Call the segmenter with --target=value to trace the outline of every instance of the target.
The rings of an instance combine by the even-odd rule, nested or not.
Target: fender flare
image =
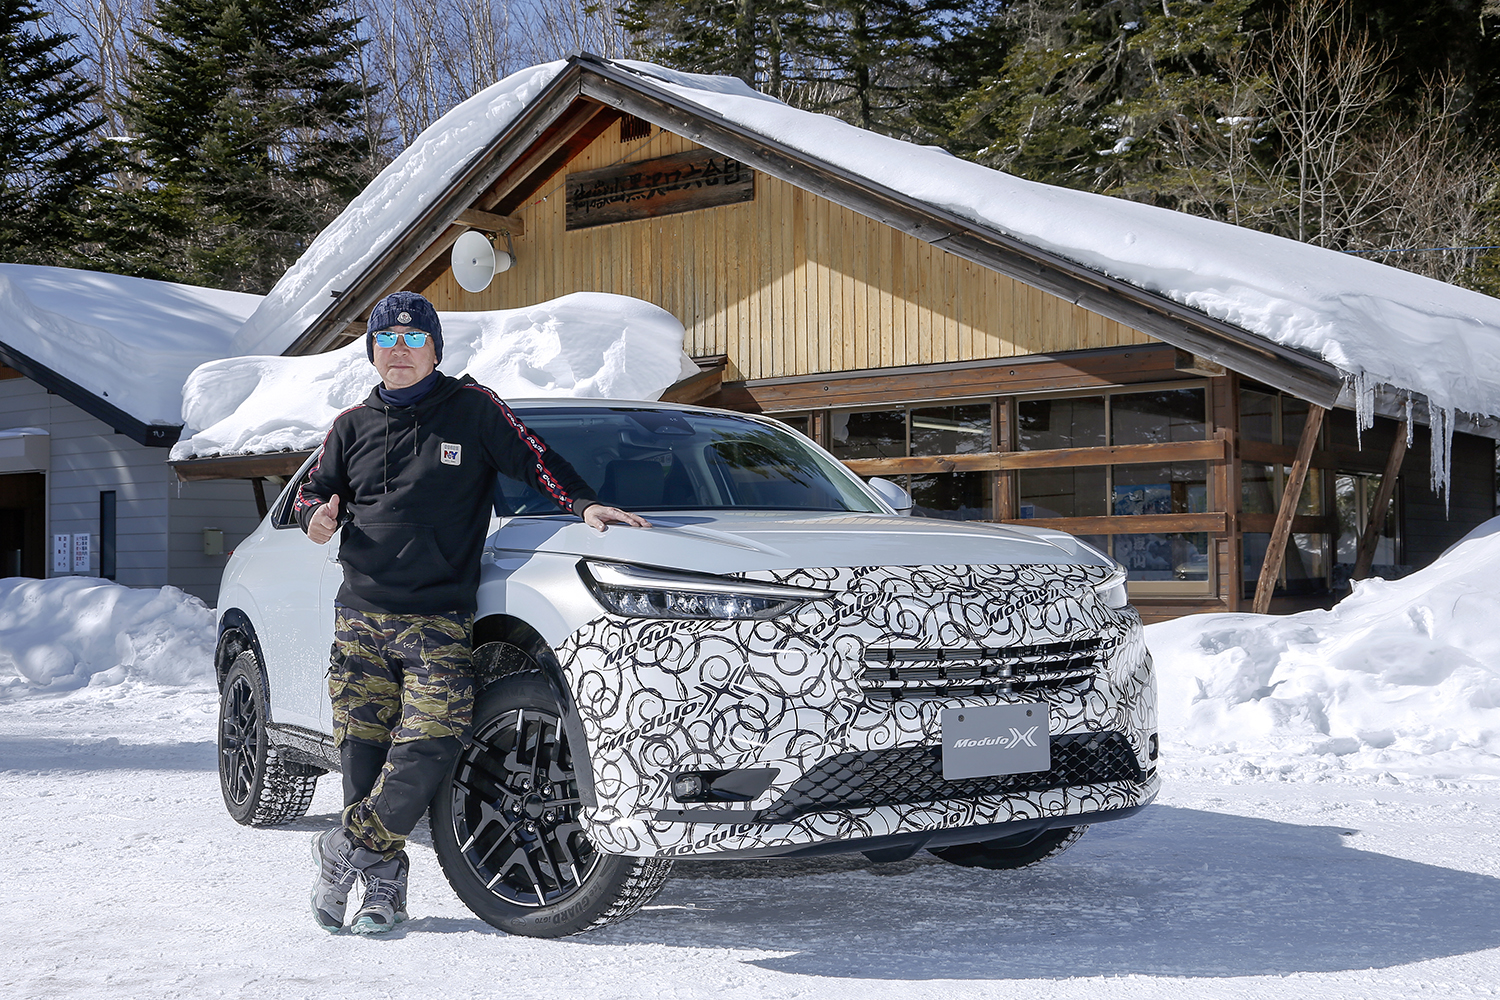
[[[590,807],[598,806],[588,742],[573,695],[566,681],[563,669],[554,651],[538,631],[521,619],[506,614],[492,614],[476,621],[473,628],[473,646],[476,652],[485,644],[502,643],[518,648],[541,673],[563,710],[562,721],[572,751],[581,804]],[[496,675],[476,675],[476,699],[481,689],[504,675],[502,671]],[[476,673],[484,667],[476,663]]]
[[[265,659],[255,629],[248,616],[239,608],[230,608],[223,612],[218,623],[214,662],[216,677],[216,686],[221,687],[235,659],[247,648],[253,651],[260,667],[261,679],[269,703],[269,687],[265,669]]]

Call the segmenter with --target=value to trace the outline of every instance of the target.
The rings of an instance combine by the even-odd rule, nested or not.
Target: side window
[[[321,446],[303,464],[282,494],[272,512],[272,524],[276,529],[291,528],[301,528],[294,514],[293,508],[296,495],[308,478],[312,469],[321,455]]]

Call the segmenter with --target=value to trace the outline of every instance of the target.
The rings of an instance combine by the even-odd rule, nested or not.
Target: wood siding
[[[55,533],[90,533],[92,557],[91,574],[99,571],[99,492],[109,489],[117,492],[117,582],[131,586],[176,586],[212,605],[216,603],[219,581],[227,558],[202,555],[202,528],[215,527],[224,530],[226,554],[258,524],[251,485],[245,480],[177,484],[166,464],[167,449],[143,447],[28,379],[0,380],[0,429],[33,426],[50,431],[50,469],[47,475],[47,571],[51,577],[50,536]]]
[[[565,174],[701,148],[672,132],[622,145],[617,127],[611,127],[513,213],[524,218],[525,235],[514,239],[518,263],[479,294],[462,291],[447,270],[423,292],[442,310],[514,309],[577,291],[615,292],[652,301],[678,317],[687,329],[686,350],[694,356],[728,355],[730,381],[995,358],[1153,343],[1146,335],[957,257],[766,174],[758,174],[753,202],[572,232],[565,232]]]

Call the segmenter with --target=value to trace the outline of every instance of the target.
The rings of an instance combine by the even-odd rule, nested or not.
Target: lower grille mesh
[[[925,746],[843,753],[827,759],[808,772],[779,799],[757,817],[758,822],[783,822],[811,813],[840,809],[914,804],[950,800],[970,800],[984,796],[1051,789],[1110,781],[1143,782],[1146,778],[1125,736],[1118,732],[1063,734],[1051,738],[1051,768],[1047,771],[947,781],[942,777],[941,746]]]

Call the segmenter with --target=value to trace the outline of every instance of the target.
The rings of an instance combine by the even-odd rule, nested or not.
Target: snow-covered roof
[[[423,133],[321,236],[280,282],[235,339],[238,352],[271,353],[284,350],[328,308],[330,293],[347,288],[400,239],[420,211],[570,65],[581,61],[639,81],[639,85],[708,120],[728,122],[802,153],[806,158],[1048,253],[1184,306],[1279,346],[1325,360],[1349,377],[1367,413],[1372,388],[1382,382],[1426,397],[1440,410],[1500,415],[1500,300],[1381,264],[1240,227],[1129,201],[1028,181],[924,147],[863,130],[833,118],[792,108],[731,78],[680,73],[648,63],[577,57],[514,73],[458,106]]]
[[[227,355],[234,333],[260,304],[261,296],[66,268],[0,263],[0,314],[6,318],[0,329],[0,348],[45,380],[46,370],[145,425],[179,426],[182,387],[189,373],[200,363]]]
[[[445,345],[440,369],[451,376],[466,372],[507,399],[553,396],[656,399],[667,386],[700,370],[683,352],[684,328],[676,318],[653,303],[615,294],[578,292],[532,306],[512,310],[440,312]],[[317,356],[234,356],[204,364],[193,372],[182,391],[183,438],[172,449],[171,461],[307,450],[317,446],[339,412],[364,400],[379,380],[362,339]]]

